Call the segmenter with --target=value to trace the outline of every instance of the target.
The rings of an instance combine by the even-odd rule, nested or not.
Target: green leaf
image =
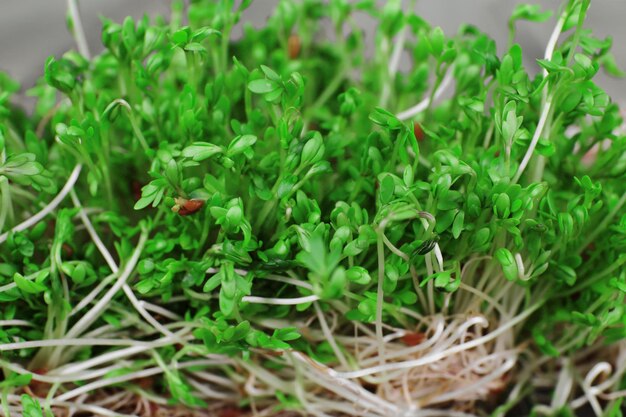
[[[264,65],[259,66],[267,78],[268,79],[272,81],[278,82],[280,79],[280,77],[274,70]]]
[[[277,191],[278,198],[282,198],[291,193],[294,187],[298,181],[298,177],[294,175],[287,175],[279,184]]]
[[[257,137],[253,135],[247,134],[248,135],[237,136],[229,145],[227,152],[229,156],[234,156],[243,152],[249,148],[257,142]]]
[[[464,223],[465,215],[463,211],[460,211],[456,216],[453,223],[452,228],[452,233],[454,238],[457,239],[459,238],[464,228]]]
[[[385,175],[380,184],[380,199],[382,204],[388,204],[392,199],[394,194],[395,188],[395,183],[393,177],[389,175]]]
[[[513,255],[508,249],[504,248],[499,248],[494,254],[495,258],[499,263],[502,268],[503,273],[506,279],[510,281],[515,281],[518,277],[518,270],[515,259]]]
[[[613,54],[608,53],[598,59],[598,63],[602,66],[606,72],[608,74],[614,77],[622,78],[622,77],[626,76],[626,72],[619,67],[617,63]]]
[[[515,8],[510,18],[510,21],[521,20],[526,20],[536,22],[545,22],[552,16],[553,12],[549,10],[541,12],[541,5],[535,4],[518,4]]]
[[[28,395],[24,394],[21,397],[22,409],[22,413],[24,417],[43,417],[42,410],[38,400],[34,399]]]
[[[176,45],[181,46],[186,44],[189,40],[190,36],[190,32],[188,27],[185,27],[180,29],[172,34],[172,40]]]
[[[361,285],[365,285],[369,284],[372,280],[370,275],[366,269],[362,267],[358,266],[353,266],[346,271],[346,276],[350,281]]]
[[[431,52],[435,57],[439,57],[442,53],[445,40],[445,36],[443,30],[437,26],[432,31],[429,38],[429,44]]]
[[[251,92],[258,94],[264,94],[269,93],[275,91],[279,88],[278,84],[272,81],[264,79],[259,79],[257,80],[253,80],[248,83],[248,87]]]
[[[193,52],[206,53],[208,52],[206,48],[201,44],[197,42],[190,42],[192,43],[188,43],[184,46],[184,50],[189,52]]]
[[[29,385],[32,379],[32,374],[25,374],[9,373],[8,377],[0,383],[0,388],[4,389],[9,388],[8,389],[21,387]]]
[[[154,201],[154,197],[142,197],[136,202],[134,206],[134,210],[140,210],[148,206]]]
[[[183,157],[190,158],[195,161],[198,162],[208,159],[223,152],[223,149],[220,147],[211,143],[205,142],[194,142],[193,144],[183,149],[182,154]]]
[[[290,341],[298,339],[301,337],[296,328],[291,327],[291,328],[287,327],[287,328],[278,329],[274,331],[273,337],[285,341]]]
[[[37,294],[43,292],[48,288],[45,285],[38,283],[33,280],[29,280],[25,278],[19,273],[15,273],[13,277],[15,283],[20,290],[26,294]]]
[[[301,165],[313,164],[321,160],[324,156],[325,148],[322,137],[317,131],[312,138],[308,140],[305,144],[302,152],[301,161]]]

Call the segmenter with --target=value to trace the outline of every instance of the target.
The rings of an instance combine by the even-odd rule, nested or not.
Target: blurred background
[[[22,83],[23,88],[29,88],[42,73],[44,61],[49,55],[60,55],[69,49],[76,47],[66,25],[67,0],[0,0],[0,68]],[[446,33],[454,33],[462,22],[476,25],[496,39],[501,53],[506,44],[507,34],[507,20],[516,4],[521,3],[541,4],[543,8],[557,11],[562,0],[523,1],[513,0],[418,0],[417,12],[433,25],[441,26]],[[101,49],[100,36],[101,25],[99,15],[121,22],[127,14],[138,18],[143,15],[169,14],[169,0],[79,0],[81,15],[89,46],[93,53]],[[612,36],[614,41],[613,52],[620,68],[626,69],[626,0],[595,0],[591,6],[586,25],[599,37]],[[531,23],[523,22],[518,25],[518,41],[523,47],[527,68],[533,72],[537,67],[533,60],[542,57],[546,43],[554,26],[555,16],[547,23]],[[279,0],[254,0],[242,19],[258,27],[263,24]],[[626,103],[626,80],[609,78],[601,75],[598,82],[617,101]],[[367,32],[373,30],[373,21],[365,20],[361,23]]]

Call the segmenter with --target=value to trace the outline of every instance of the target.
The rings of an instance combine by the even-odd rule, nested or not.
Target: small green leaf
[[[371,281],[371,276],[365,268],[358,266],[353,266],[346,271],[346,275],[349,281],[362,285],[368,285]]]
[[[435,57],[439,57],[442,53],[445,39],[444,33],[441,27],[437,26],[431,32],[429,39],[429,44],[431,52]]]
[[[541,5],[535,4],[518,4],[515,8],[510,18],[510,21],[521,20],[526,20],[536,22],[544,22],[548,20],[553,14],[551,10],[541,12]]]
[[[261,69],[267,78],[268,79],[276,82],[280,80],[280,76],[273,70],[265,65],[260,65]]]
[[[460,235],[464,228],[464,223],[465,215],[463,211],[460,211],[456,216],[453,223],[452,228],[452,232],[454,239],[458,239]]]
[[[291,327],[287,327],[287,328],[278,329],[274,331],[273,337],[285,341],[290,341],[298,339],[301,337],[296,328]]]
[[[196,42],[190,42],[192,43],[187,43],[184,47],[184,51],[192,52],[207,53],[207,49],[201,44]]]
[[[15,283],[20,290],[27,294],[37,294],[43,292],[48,288],[45,285],[38,283],[33,280],[28,280],[18,273],[15,273],[13,278]]]
[[[180,29],[172,34],[172,40],[176,45],[181,46],[185,44],[189,41],[189,28],[185,27]]]
[[[291,192],[298,181],[298,177],[294,175],[287,175],[280,183],[277,190],[277,194],[278,198],[282,198],[291,193]]]
[[[385,175],[380,184],[380,190],[379,194],[380,198],[382,204],[387,204],[392,200],[394,193],[395,187],[395,183],[393,177],[389,175]]]
[[[264,94],[272,92],[278,90],[278,86],[275,82],[265,79],[260,79],[256,80],[248,82],[248,87],[251,92],[258,94]]]
[[[23,417],[43,417],[42,410],[38,400],[34,399],[26,394],[21,395],[22,411]]]
[[[223,149],[220,147],[211,143],[205,142],[194,142],[193,144],[183,149],[182,156],[193,159],[194,161],[199,162],[212,157],[223,152]]]
[[[506,248],[499,248],[494,255],[496,259],[502,267],[503,273],[506,279],[512,281],[516,280],[518,277],[518,270],[515,259],[512,253]]]
[[[236,137],[229,145],[227,152],[229,156],[234,156],[243,152],[250,147],[256,143],[257,137],[253,135],[247,134],[240,136]]]

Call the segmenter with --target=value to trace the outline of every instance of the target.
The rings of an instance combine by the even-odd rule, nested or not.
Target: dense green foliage
[[[0,354],[2,401],[5,414],[23,401],[25,415],[41,415],[36,401],[21,394],[24,386],[45,386],[40,401],[47,413],[90,391],[118,385],[158,404],[161,393],[189,407],[217,401],[261,408],[304,410],[314,416],[348,414],[357,404],[373,416],[426,415],[432,407],[478,415],[494,408],[500,416],[528,397],[538,413],[567,413],[588,403],[598,413],[619,416],[620,396],[626,364],[624,297],[626,287],[626,143],[619,109],[592,79],[600,69],[620,75],[610,52],[611,39],[599,39],[583,26],[589,0],[569,0],[555,16],[556,29],[535,77],[522,64],[522,48],[514,42],[516,20],[547,21],[552,16],[531,5],[517,7],[510,21],[511,43],[506,54],[498,57],[494,41],[474,27],[464,26],[452,37],[403,9],[397,0],[378,10],[372,1],[282,1],[262,30],[243,25],[242,37],[230,39],[248,2],[235,9],[233,0],[173,2],[171,19],[104,21],[102,40],[106,51],[92,59],[73,51],[45,63],[45,78],[28,93],[38,98],[32,117],[11,106],[11,94],[20,88],[4,75],[0,80]],[[374,40],[364,37],[354,18],[358,13],[379,19]],[[556,388],[547,400],[538,395],[542,382]],[[410,70],[398,72],[401,54],[410,55]],[[366,44],[375,44],[374,58],[366,58]],[[154,377],[147,388],[137,380]]]

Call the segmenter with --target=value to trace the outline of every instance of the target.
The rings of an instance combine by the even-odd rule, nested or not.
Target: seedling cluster
[[[567,0],[554,14],[526,4],[516,7],[509,22],[510,38],[505,55],[498,56],[495,42],[475,27],[465,25],[452,35],[428,24],[399,0],[388,0],[381,9],[374,0],[282,0],[261,30],[239,22],[250,1],[174,0],[169,18],[103,20],[102,54],[90,56],[74,0],[70,2],[69,25],[80,49],[46,61],[44,78],[27,93],[38,100],[31,115],[10,103],[19,86],[5,75],[0,75],[0,412],[4,415],[45,416],[72,414],[114,416],[240,409],[251,415],[380,416],[572,415],[586,408],[598,416],[622,416],[626,372],[626,138],[619,108],[593,79],[598,71],[621,75],[610,52],[611,38],[599,39],[583,26],[590,0]],[[537,74],[530,76],[514,31],[519,20],[556,24]],[[375,37],[365,37],[358,16],[377,19]],[[408,71],[398,71],[403,55],[411,61]]]

